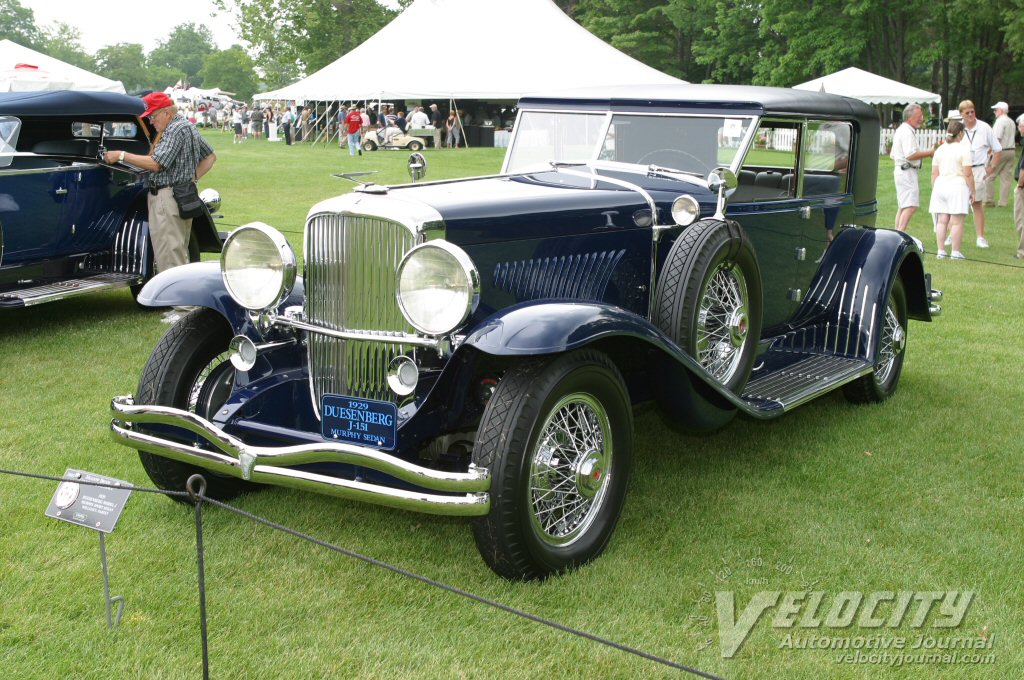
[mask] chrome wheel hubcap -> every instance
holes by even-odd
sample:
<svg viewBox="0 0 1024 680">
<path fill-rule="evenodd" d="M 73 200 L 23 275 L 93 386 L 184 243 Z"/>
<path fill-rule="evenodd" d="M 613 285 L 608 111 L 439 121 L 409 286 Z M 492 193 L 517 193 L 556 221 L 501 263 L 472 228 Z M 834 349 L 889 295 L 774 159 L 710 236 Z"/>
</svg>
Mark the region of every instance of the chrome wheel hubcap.
<svg viewBox="0 0 1024 680">
<path fill-rule="evenodd" d="M 585 534 L 603 506 L 609 486 L 612 454 L 611 426 L 607 413 L 599 401 L 590 394 L 576 393 L 564 397 L 555 405 L 542 425 L 530 466 L 528 497 L 534 530 L 542 541 L 552 546 L 565 546 L 573 543 Z"/>
</svg>

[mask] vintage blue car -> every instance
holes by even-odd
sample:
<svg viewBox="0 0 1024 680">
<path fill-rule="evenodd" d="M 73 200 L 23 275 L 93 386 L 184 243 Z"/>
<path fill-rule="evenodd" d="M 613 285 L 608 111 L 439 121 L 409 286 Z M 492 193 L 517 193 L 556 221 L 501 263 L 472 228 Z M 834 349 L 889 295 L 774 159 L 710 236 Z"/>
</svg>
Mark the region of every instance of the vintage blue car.
<svg viewBox="0 0 1024 680">
<path fill-rule="evenodd" d="M 148 128 L 140 118 L 146 107 L 140 98 L 117 94 L 75 91 L 0 93 L 0 309 L 33 305 L 104 289 L 131 286 L 135 293 L 154 272 L 143 173 L 125 165 L 109 166 L 100 157 L 102 148 L 147 154 L 151 143 Z M 198 261 L 200 251 L 218 252 L 223 245 L 208 210 L 205 216 L 194 219 L 190 253 L 192 261 Z M 208 207 L 219 208 L 219 195 L 207 189 Z"/>
<path fill-rule="evenodd" d="M 904 361 L 908 319 L 928 321 L 941 310 L 922 263 L 922 245 L 901 232 L 875 229 L 879 121 L 873 108 L 843 97 L 784 89 L 696 85 L 605 90 L 523 100 L 501 175 L 391 187 L 369 185 L 312 207 L 304 229 L 304 277 L 296 276 L 296 256 L 281 233 L 262 223 L 249 224 L 230 234 L 217 263 L 189 265 L 155 277 L 139 296 L 142 304 L 200 306 L 168 331 L 146 364 L 136 395 L 114 398 L 113 439 L 139 450 L 144 467 L 157 486 L 180 490 L 194 472 L 205 471 L 211 495 L 224 499 L 260 484 L 280 485 L 432 513 L 470 516 L 479 552 L 494 572 L 511 579 L 539 578 L 585 563 L 603 552 L 623 507 L 633 454 L 633 407 L 652 400 L 680 428 L 719 429 L 737 414 L 767 420 L 839 387 L 854 402 L 881 402 L 896 391 Z"/>
</svg>

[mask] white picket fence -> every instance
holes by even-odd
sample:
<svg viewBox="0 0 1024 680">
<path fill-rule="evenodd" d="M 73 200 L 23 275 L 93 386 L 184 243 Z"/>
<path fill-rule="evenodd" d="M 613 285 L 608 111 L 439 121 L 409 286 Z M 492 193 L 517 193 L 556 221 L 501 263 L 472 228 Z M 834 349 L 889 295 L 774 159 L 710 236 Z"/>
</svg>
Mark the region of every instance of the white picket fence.
<svg viewBox="0 0 1024 680">
<path fill-rule="evenodd" d="M 918 148 L 923 149 L 932 148 L 942 140 L 944 140 L 946 134 L 944 130 L 925 129 L 927 130 L 917 130 L 916 135 Z M 882 129 L 879 142 L 879 155 L 888 155 L 887 150 L 890 146 L 896 129 Z"/>
</svg>

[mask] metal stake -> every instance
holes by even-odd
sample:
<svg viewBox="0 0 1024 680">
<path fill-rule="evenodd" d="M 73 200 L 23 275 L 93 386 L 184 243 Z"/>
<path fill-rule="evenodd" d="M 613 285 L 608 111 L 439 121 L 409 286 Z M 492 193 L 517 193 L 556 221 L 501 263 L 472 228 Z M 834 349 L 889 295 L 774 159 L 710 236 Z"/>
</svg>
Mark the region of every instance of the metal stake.
<svg viewBox="0 0 1024 680">
<path fill-rule="evenodd" d="M 98 532 L 99 536 L 101 561 L 102 569 L 104 593 L 106 616 L 109 630 L 120 624 L 126 604 L 126 599 L 122 596 L 110 597 L 109 579 L 106 555 L 105 542 L 105 534 L 102 532 Z M 112 604 L 117 603 L 117 610 L 112 619 Z"/>
</svg>

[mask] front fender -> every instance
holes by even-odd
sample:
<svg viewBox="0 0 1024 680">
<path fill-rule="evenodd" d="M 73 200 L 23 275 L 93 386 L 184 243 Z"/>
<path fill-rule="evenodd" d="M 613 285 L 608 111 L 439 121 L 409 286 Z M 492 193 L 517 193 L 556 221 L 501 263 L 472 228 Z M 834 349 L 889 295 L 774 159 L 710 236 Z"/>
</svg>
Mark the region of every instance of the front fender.
<svg viewBox="0 0 1024 680">
<path fill-rule="evenodd" d="M 516 356 L 559 353 L 574 350 L 601 339 L 616 336 L 626 336 L 645 339 L 652 344 L 662 346 L 671 342 L 645 318 L 617 307 L 595 302 L 555 301 L 546 300 L 525 302 L 502 310 L 482 322 L 468 334 L 464 342 L 486 353 L 499 356 Z"/>
<path fill-rule="evenodd" d="M 137 299 L 138 304 L 149 307 L 195 306 L 213 309 L 222 315 L 236 332 L 241 332 L 250 326 L 248 310 L 238 304 L 227 291 L 222 278 L 219 262 L 208 261 L 182 265 L 157 274 L 141 290 Z M 304 294 L 303 279 L 297 277 L 290 296 L 281 305 L 301 304 Z"/>
<path fill-rule="evenodd" d="M 552 354 L 570 351 L 601 341 L 617 338 L 635 342 L 637 351 L 655 350 L 676 363 L 732 404 L 747 411 L 748 405 L 718 382 L 693 358 L 684 351 L 646 318 L 614 306 L 595 302 L 549 301 L 524 302 L 503 310 L 485 320 L 470 332 L 463 343 L 487 354 L 507 357 Z"/>
</svg>

